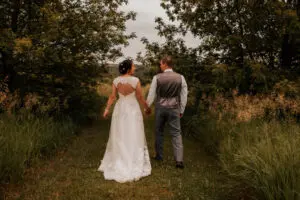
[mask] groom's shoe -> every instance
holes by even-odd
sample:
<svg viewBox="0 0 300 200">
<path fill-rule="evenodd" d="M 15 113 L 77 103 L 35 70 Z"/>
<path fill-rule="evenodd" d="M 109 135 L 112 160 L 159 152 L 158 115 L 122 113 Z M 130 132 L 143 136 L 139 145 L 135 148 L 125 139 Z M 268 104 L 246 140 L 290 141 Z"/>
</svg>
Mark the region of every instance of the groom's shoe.
<svg viewBox="0 0 300 200">
<path fill-rule="evenodd" d="M 176 162 L 176 168 L 184 169 L 184 165 L 183 162 Z"/>
</svg>

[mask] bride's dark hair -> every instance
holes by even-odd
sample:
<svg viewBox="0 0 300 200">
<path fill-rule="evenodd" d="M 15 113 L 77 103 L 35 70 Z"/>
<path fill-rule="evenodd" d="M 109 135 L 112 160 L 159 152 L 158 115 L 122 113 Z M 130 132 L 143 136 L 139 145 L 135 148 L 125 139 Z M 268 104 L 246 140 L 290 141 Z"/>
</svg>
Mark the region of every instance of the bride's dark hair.
<svg viewBox="0 0 300 200">
<path fill-rule="evenodd" d="M 132 68 L 133 61 L 128 59 L 125 60 L 119 64 L 119 71 L 121 74 L 125 74 L 129 72 L 128 71 Z"/>
</svg>

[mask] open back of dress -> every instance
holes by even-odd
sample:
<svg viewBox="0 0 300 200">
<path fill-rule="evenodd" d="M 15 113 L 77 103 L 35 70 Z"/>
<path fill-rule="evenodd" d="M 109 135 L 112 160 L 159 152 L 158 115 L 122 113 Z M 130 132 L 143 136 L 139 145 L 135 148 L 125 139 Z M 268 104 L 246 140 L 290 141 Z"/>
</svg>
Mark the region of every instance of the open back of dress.
<svg viewBox="0 0 300 200">
<path fill-rule="evenodd" d="M 134 93 L 135 92 L 135 88 L 133 88 L 131 84 L 127 83 L 118 83 L 117 87 L 116 87 L 119 94 L 122 94 L 123 96 L 127 96 Z"/>
<path fill-rule="evenodd" d="M 113 82 L 120 96 L 125 96 L 125 97 L 135 93 L 136 88 L 139 81 L 139 79 L 135 77 L 131 76 L 127 76 L 125 77 L 120 77 L 116 78 Z"/>
</svg>

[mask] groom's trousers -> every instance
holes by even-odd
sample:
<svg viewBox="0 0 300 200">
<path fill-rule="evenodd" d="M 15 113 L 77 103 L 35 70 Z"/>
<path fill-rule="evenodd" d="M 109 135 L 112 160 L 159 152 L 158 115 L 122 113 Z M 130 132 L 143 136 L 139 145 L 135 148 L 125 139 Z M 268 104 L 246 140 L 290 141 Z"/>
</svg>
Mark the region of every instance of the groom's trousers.
<svg viewBox="0 0 300 200">
<path fill-rule="evenodd" d="M 176 161 L 178 162 L 182 162 L 183 160 L 183 146 L 181 133 L 180 116 L 180 112 L 178 108 L 166 108 L 158 106 L 157 108 L 156 106 L 155 117 L 155 129 L 156 135 L 155 142 L 156 156 L 162 159 L 163 157 L 163 148 L 164 136 L 163 138 L 164 133 L 164 129 L 167 123 L 168 123 L 169 127 L 169 130 L 172 137 L 172 141 L 174 156 Z"/>
</svg>

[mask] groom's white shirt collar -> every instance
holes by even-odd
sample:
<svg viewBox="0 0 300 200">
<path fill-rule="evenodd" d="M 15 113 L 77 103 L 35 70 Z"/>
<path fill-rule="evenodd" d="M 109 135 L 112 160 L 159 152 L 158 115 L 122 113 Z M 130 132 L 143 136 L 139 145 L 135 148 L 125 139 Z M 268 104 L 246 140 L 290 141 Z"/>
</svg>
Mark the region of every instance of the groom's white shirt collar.
<svg viewBox="0 0 300 200">
<path fill-rule="evenodd" d="M 164 70 L 164 72 L 173 72 L 173 70 L 171 69 L 168 69 Z"/>
</svg>

